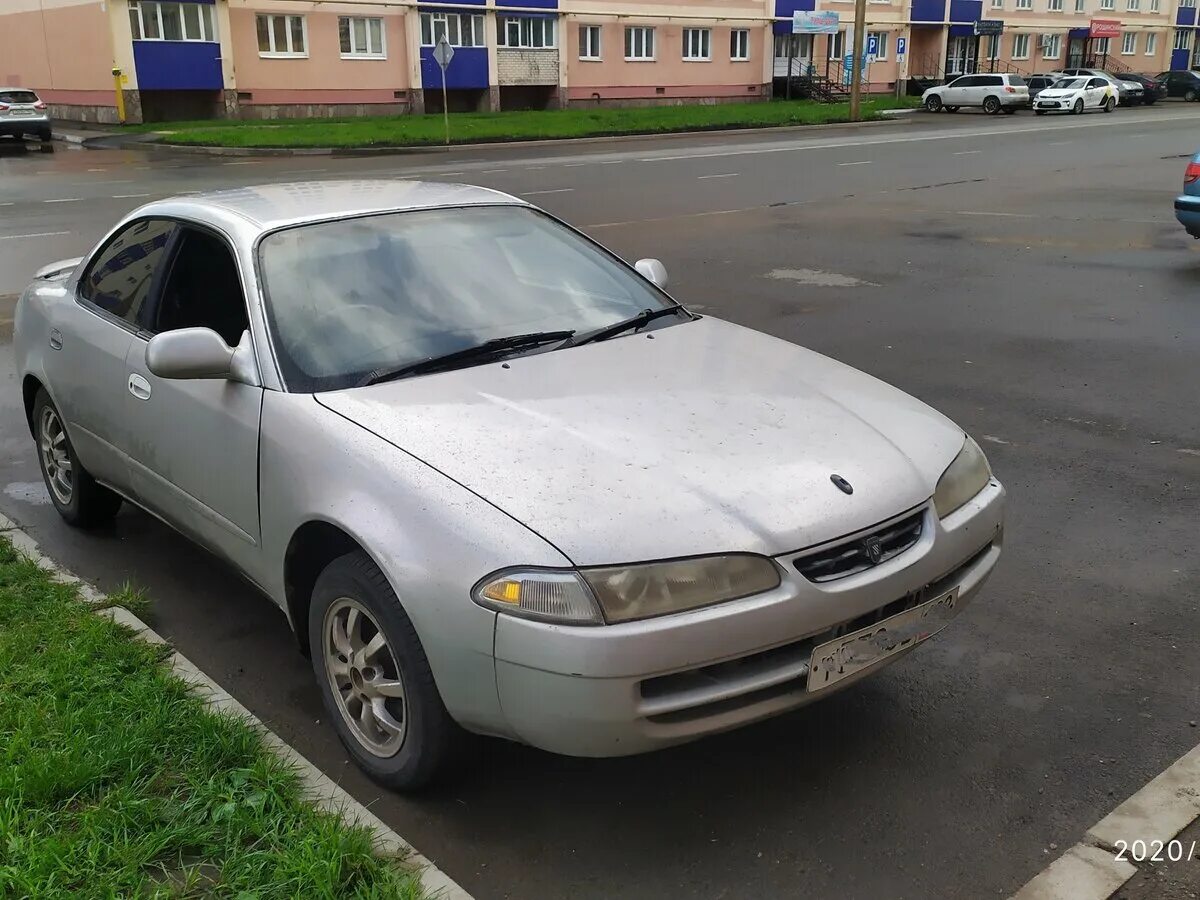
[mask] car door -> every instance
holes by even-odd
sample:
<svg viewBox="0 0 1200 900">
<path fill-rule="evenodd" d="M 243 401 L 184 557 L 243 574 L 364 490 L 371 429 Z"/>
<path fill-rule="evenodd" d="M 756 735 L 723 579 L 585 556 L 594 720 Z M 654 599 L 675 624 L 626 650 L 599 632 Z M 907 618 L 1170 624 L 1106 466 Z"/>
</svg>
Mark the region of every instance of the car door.
<svg viewBox="0 0 1200 900">
<path fill-rule="evenodd" d="M 1182 81 L 1178 73 L 1174 72 L 1168 72 L 1160 74 L 1159 79 L 1166 84 L 1168 92 L 1168 96 L 1172 97 L 1181 96 L 1183 92 L 1182 87 Z"/>
<path fill-rule="evenodd" d="M 960 100 L 956 101 L 959 105 L 966 106 L 978 106 L 982 104 L 983 94 L 981 83 L 983 77 L 976 75 L 962 77 Z"/>
<path fill-rule="evenodd" d="M 70 440 L 82 465 L 98 480 L 127 492 L 130 472 L 123 452 L 127 354 L 135 334 L 139 331 L 145 303 L 160 272 L 175 225 L 164 219 L 137 219 L 118 230 L 83 264 L 81 277 L 71 287 L 75 301 L 50 305 L 51 321 L 47 339 L 50 351 L 44 355 L 48 390 L 65 421 Z"/>
<path fill-rule="evenodd" d="M 241 273 L 225 237 L 186 223 L 180 224 L 151 303 L 145 330 L 134 337 L 126 355 L 126 418 L 129 422 L 129 458 L 136 498 L 149 509 L 242 569 L 252 565 L 259 544 L 258 447 L 263 388 L 223 379 L 165 379 L 151 373 L 145 361 L 151 335 L 186 327 L 209 327 L 233 347 L 241 341 L 249 326 Z"/>
<path fill-rule="evenodd" d="M 1088 79 L 1087 86 L 1085 90 L 1085 106 L 1090 109 L 1102 107 L 1106 101 L 1110 91 L 1111 85 L 1107 80 L 1096 77 Z"/>
</svg>

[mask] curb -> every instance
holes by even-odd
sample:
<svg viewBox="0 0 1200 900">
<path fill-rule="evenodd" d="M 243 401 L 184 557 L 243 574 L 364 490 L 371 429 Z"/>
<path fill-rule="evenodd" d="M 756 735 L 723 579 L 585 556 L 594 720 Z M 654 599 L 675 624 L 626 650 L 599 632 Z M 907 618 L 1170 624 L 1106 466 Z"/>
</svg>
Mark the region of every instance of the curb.
<svg viewBox="0 0 1200 900">
<path fill-rule="evenodd" d="M 1083 838 L 1013 895 L 1012 900 L 1107 900 L 1140 870 L 1132 863 L 1116 856 L 1118 845 L 1130 845 L 1134 840 L 1159 841 L 1165 845 L 1200 816 L 1200 746 L 1196 746 L 1127 799 L 1090 829 Z"/>
<path fill-rule="evenodd" d="M 570 146 L 618 142 L 692 138 L 715 135 L 772 133 L 777 132 L 816 131 L 837 128 L 864 128 L 884 126 L 896 119 L 922 111 L 916 108 L 880 111 L 881 119 L 855 123 L 847 122 L 812 125 L 789 125 L 752 128 L 723 128 L 657 133 L 638 133 L 572 138 L 481 142 L 453 144 L 449 147 L 434 145 L 382 147 L 269 148 L 215 147 L 176 144 L 146 140 L 153 132 L 142 133 L 137 138 L 111 134 L 78 140 L 86 147 L 101 146 L 108 148 L 153 150 L 221 157 L 277 157 L 306 156 L 351 157 L 409 155 L 439 156 L 452 151 L 484 151 L 508 148 Z"/>
<path fill-rule="evenodd" d="M 303 798 L 320 810 L 337 815 L 348 825 L 365 828 L 372 833 L 376 850 L 379 856 L 400 859 L 418 871 L 421 885 L 433 900 L 474 900 L 471 896 L 398 834 L 269 728 L 188 659 L 176 651 L 168 659 L 172 672 L 187 684 L 210 710 L 238 718 L 259 733 L 270 750 L 294 768 L 299 779 Z M 86 602 L 96 604 L 107 599 L 104 594 L 42 553 L 37 542 L 14 521 L 0 514 L 0 531 L 16 549 L 34 561 L 61 583 L 73 585 Z M 130 629 L 136 638 L 149 643 L 170 646 L 166 640 L 130 611 L 117 605 L 96 611 Z"/>
</svg>

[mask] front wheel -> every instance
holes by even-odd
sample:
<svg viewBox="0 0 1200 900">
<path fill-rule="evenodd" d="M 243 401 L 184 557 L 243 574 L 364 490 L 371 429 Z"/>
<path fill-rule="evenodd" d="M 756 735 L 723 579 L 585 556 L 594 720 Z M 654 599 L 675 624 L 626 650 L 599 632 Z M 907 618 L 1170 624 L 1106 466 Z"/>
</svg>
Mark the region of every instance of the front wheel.
<svg viewBox="0 0 1200 900">
<path fill-rule="evenodd" d="M 988 96 L 983 103 L 983 111 L 988 114 L 993 115 L 997 114 L 1002 109 L 999 99 L 993 96 Z"/>
<path fill-rule="evenodd" d="M 1081 97 L 1075 101 L 1075 102 L 1072 108 L 1072 113 L 1077 115 L 1082 113 L 1084 109 L 1084 103 Z"/>
<path fill-rule="evenodd" d="M 928 112 L 936 113 L 942 110 L 943 106 L 941 98 L 937 95 L 932 95 L 925 100 L 925 107 Z"/>
<path fill-rule="evenodd" d="M 313 592 L 308 625 L 313 665 L 323 698 L 340 738 L 358 765 L 376 781 L 391 788 L 412 790 L 422 787 L 439 775 L 453 758 L 464 735 L 443 704 L 418 635 L 386 577 L 367 554 L 359 550 L 333 560 L 319 576 Z"/>
<path fill-rule="evenodd" d="M 39 465 L 53 505 L 65 521 L 74 526 L 88 528 L 108 522 L 116 516 L 123 499 L 95 481 L 78 460 L 69 438 L 61 415 L 45 390 L 41 388 L 36 396 L 33 409 L 33 422 Z"/>
</svg>

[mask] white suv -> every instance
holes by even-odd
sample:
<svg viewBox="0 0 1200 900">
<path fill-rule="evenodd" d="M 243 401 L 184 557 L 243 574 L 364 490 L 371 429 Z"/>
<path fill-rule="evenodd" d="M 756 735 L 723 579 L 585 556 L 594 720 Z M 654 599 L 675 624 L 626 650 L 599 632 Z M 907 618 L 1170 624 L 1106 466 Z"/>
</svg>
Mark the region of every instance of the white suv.
<svg viewBox="0 0 1200 900">
<path fill-rule="evenodd" d="M 1010 114 L 1021 108 L 1027 108 L 1030 102 L 1027 84 L 1020 76 L 1009 74 L 976 74 L 960 76 L 946 84 L 930 88 L 922 94 L 922 103 L 929 112 L 947 111 L 954 112 L 963 107 L 979 107 L 989 114 L 1005 113 Z"/>
</svg>

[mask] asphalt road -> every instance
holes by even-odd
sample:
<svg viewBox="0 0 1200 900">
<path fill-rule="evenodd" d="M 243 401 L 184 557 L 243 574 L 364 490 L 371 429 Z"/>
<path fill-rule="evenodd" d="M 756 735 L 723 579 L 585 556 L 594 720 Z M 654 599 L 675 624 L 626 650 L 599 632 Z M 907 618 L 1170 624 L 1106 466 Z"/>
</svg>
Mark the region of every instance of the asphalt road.
<svg viewBox="0 0 1200 900">
<path fill-rule="evenodd" d="M 1174 221 L 1171 205 L 1200 123 L 1195 106 L 1165 106 L 1077 118 L 925 116 L 874 127 L 366 157 L 227 160 L 126 151 L 5 152 L 0 158 L 0 294 L 17 290 L 37 265 L 88 249 L 120 214 L 148 198 L 220 186 L 314 178 L 418 176 L 477 183 L 528 196 L 633 258 L 652 254 L 666 261 L 676 296 L 699 309 L 805 344 L 886 379 L 946 412 L 979 438 L 1011 495 L 1005 557 L 984 595 L 952 627 L 887 672 L 827 701 L 752 728 L 650 756 L 602 761 L 563 759 L 499 741 L 485 741 L 459 782 L 419 798 L 382 793 L 350 766 L 324 718 L 314 680 L 277 611 L 217 562 L 144 514 L 126 510 L 109 532 L 84 536 L 59 523 L 39 481 L 6 342 L 0 346 L 0 511 L 30 526 L 49 554 L 106 588 L 133 581 L 155 598 L 156 626 L 195 662 L 480 898 L 984 897 L 1012 892 L 1118 802 L 1200 740 L 1200 628 L 1200 568 L 1194 548 L 1200 512 L 1200 398 L 1195 385 L 1200 336 L 1200 253 Z"/>
</svg>

